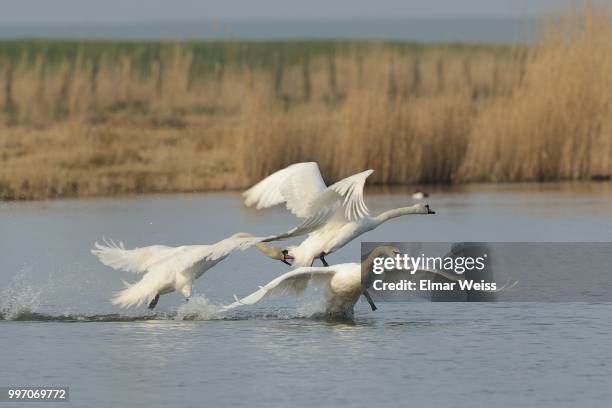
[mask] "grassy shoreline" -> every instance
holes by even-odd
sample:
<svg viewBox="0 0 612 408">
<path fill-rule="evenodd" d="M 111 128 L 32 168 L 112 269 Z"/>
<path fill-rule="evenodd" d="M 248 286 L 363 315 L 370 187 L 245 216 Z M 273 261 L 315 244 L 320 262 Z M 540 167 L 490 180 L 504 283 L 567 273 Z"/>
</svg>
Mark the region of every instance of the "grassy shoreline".
<svg viewBox="0 0 612 408">
<path fill-rule="evenodd" d="M 589 9 L 559 21 L 531 48 L 494 45 L 428 45 L 350 41 L 200 42 L 0 41 L 0 199 L 9 200 L 118 195 L 129 193 L 238 190 L 295 161 L 318 160 L 324 174 L 333 181 L 368 167 L 376 169 L 371 183 L 382 185 L 446 183 L 587 180 L 594 175 L 612 173 L 612 31 L 607 14 Z"/>
</svg>

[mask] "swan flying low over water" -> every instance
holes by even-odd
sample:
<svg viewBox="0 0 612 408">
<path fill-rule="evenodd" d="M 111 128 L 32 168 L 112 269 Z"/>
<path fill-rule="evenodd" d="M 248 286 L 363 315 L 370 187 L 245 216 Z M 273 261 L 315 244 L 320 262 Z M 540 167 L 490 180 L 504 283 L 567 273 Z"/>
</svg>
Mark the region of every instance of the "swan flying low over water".
<svg viewBox="0 0 612 408">
<path fill-rule="evenodd" d="M 420 203 L 412 206 L 392 209 L 371 218 L 363 199 L 363 190 L 367 178 L 374 170 L 369 170 L 350 176 L 327 187 L 324 182 L 316 162 L 294 164 L 276 172 L 262 180 L 244 193 L 245 203 L 248 207 L 254 206 L 258 209 L 267 208 L 283 203 L 296 216 L 303 219 L 302 224 L 286 233 L 264 240 L 271 241 L 289 238 L 308 234 L 307 238 L 298 246 L 289 247 L 285 250 L 264 245 L 257 245 L 267 256 L 286 262 L 291 259 L 296 267 L 311 266 L 317 257 L 326 265 L 325 256 L 341 248 L 352 240 L 391 219 L 410 214 L 435 214 L 428 205 Z"/>
<path fill-rule="evenodd" d="M 95 243 L 95 248 L 91 252 L 98 257 L 102 263 L 114 269 L 127 271 L 144 275 L 141 280 L 133 284 L 125 283 L 126 288 L 121 291 L 112 299 L 112 303 L 122 307 L 139 306 L 146 302 L 150 310 L 155 307 L 161 295 L 177 291 L 182 293 L 188 301 L 192 293 L 192 285 L 202 274 L 230 255 L 233 251 L 246 249 L 264 239 L 263 237 L 255 237 L 247 233 L 238 233 L 230 237 L 211 245 L 190 245 L 175 247 L 157 245 L 131 249 L 125 249 L 122 244 L 107 243 L 103 245 Z"/>
<path fill-rule="evenodd" d="M 227 311 L 245 305 L 252 305 L 269 296 L 287 294 L 300 294 L 304 292 L 310 283 L 324 288 L 325 314 L 329 317 L 339 317 L 352 318 L 354 311 L 354 306 L 361 295 L 367 293 L 362 277 L 362 263 L 346 263 L 322 267 L 302 267 L 295 269 L 280 276 L 263 286 L 257 291 L 224 307 L 221 311 Z M 401 252 L 396 248 L 389 246 L 379 246 L 372 251 L 363 263 L 364 270 L 370 271 L 375 258 L 382 257 L 393 257 Z M 461 279 L 444 271 L 428 270 L 423 269 L 411 273 L 412 278 L 418 280 L 438 276 L 450 281 L 457 281 Z"/>
</svg>

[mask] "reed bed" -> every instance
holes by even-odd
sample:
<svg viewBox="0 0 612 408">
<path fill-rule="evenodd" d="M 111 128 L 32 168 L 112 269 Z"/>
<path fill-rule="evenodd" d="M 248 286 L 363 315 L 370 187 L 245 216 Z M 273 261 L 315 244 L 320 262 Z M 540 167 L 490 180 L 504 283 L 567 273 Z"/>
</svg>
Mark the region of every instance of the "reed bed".
<svg viewBox="0 0 612 408">
<path fill-rule="evenodd" d="M 382 184 L 580 180 L 611 172 L 612 136 L 612 30 L 608 13 L 588 7 L 547 27 L 540 42 L 531 47 L 438 45 L 430 46 L 368 42 L 188 43 L 110 43 L 4 42 L 0 46 L 0 198 L 17 199 L 242 188 L 280 168 L 297 161 L 316 160 L 332 181 L 368 167 L 377 170 L 371 181 Z"/>
<path fill-rule="evenodd" d="M 262 96 L 254 96 L 250 103 L 255 107 L 244 111 L 240 172 L 246 185 L 294 161 L 317 160 L 332 181 L 365 168 L 377 169 L 372 181 L 383 184 L 546 181 L 606 178 L 612 171 L 612 29 L 609 11 L 598 7 L 587 6 L 550 22 L 543 26 L 541 40 L 532 47 L 482 55 L 454 55 L 444 48 L 432 49 L 427 53 L 408 56 L 389 50 L 373 50 L 358 64 L 339 59 L 337 64 L 345 81 L 337 87 L 342 103 L 328 109 L 298 108 L 291 112 L 278 103 L 261 106 Z"/>
</svg>

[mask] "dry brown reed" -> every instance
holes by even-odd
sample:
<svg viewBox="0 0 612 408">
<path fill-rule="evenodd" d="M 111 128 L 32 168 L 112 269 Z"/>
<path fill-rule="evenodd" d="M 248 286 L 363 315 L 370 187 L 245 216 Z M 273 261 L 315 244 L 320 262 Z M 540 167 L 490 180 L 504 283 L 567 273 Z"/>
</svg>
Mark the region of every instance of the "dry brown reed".
<svg viewBox="0 0 612 408">
<path fill-rule="evenodd" d="M 284 113 L 281 107 L 246 112 L 243 122 L 244 136 L 238 140 L 244 145 L 241 149 L 244 165 L 239 169 L 247 185 L 294 161 L 317 160 L 327 176 L 335 180 L 365 168 L 377 169 L 372 181 L 382 184 L 466 182 L 471 181 L 498 182 L 570 180 L 583 180 L 612 173 L 612 27 L 609 13 L 601 8 L 587 7 L 582 10 L 556 20 L 544 30 L 540 41 L 526 52 L 453 55 L 452 51 L 442 48 L 429 50 L 425 55 L 398 55 L 385 47 L 372 50 L 358 63 L 353 60 L 338 59 L 341 104 Z M 262 98 L 256 97 L 253 103 L 257 105 Z"/>
<path fill-rule="evenodd" d="M 532 49 L 528 58 L 523 82 L 514 89 L 510 97 L 496 101 L 478 116 L 469 138 L 469 150 L 458 176 L 458 180 L 507 181 L 584 180 L 594 175 L 611 173 L 612 109 L 612 27 L 609 14 L 602 13 L 600 9 L 588 8 L 578 14 L 564 17 L 560 22 L 547 28 L 543 40 Z"/>
<path fill-rule="evenodd" d="M 342 48 L 339 52 L 304 53 L 297 63 L 277 52 L 272 66 L 218 62 L 212 72 L 201 76 L 194 71 L 194 52 L 178 43 L 170 55 L 154 57 L 143 72 L 133 55 L 104 55 L 98 59 L 89 59 L 80 54 L 73 59 L 52 63 L 43 55 L 17 60 L 0 58 L 0 197 L 12 199 L 99 195 L 155 191 L 188 191 L 244 187 L 292 162 L 316 160 L 330 181 L 369 167 L 377 170 L 371 180 L 380 184 L 568 180 L 586 179 L 596 174 L 612 174 L 612 29 L 608 12 L 589 7 L 548 27 L 540 42 L 531 47 L 455 46 L 401 47 L 384 43 Z"/>
</svg>

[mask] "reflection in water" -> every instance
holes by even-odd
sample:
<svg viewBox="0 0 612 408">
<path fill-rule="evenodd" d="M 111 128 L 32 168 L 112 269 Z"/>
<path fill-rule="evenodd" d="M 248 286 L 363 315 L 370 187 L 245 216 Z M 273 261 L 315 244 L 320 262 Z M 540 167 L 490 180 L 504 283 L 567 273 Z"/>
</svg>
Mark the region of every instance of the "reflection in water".
<svg viewBox="0 0 612 408">
<path fill-rule="evenodd" d="M 202 313 L 195 311 L 188 313 L 181 312 L 159 313 L 154 313 L 143 315 L 99 314 L 90 315 L 82 314 L 49 314 L 34 312 L 29 310 L 11 311 L 0 310 L 0 321 L 45 322 L 85 323 L 104 322 L 141 322 L 140 328 L 155 330 L 159 328 L 165 329 L 170 327 L 182 330 L 190 330 L 190 325 L 180 325 L 179 322 L 208 321 L 278 320 L 283 321 L 291 320 L 296 322 L 298 328 L 305 322 L 335 326 L 346 326 L 367 325 L 373 323 L 369 321 L 332 317 L 324 313 L 315 313 L 311 315 L 304 315 L 291 309 L 281 309 L 267 312 L 255 311 L 241 311 L 227 315 Z M 168 326 L 173 322 L 178 323 L 174 326 Z"/>
</svg>

